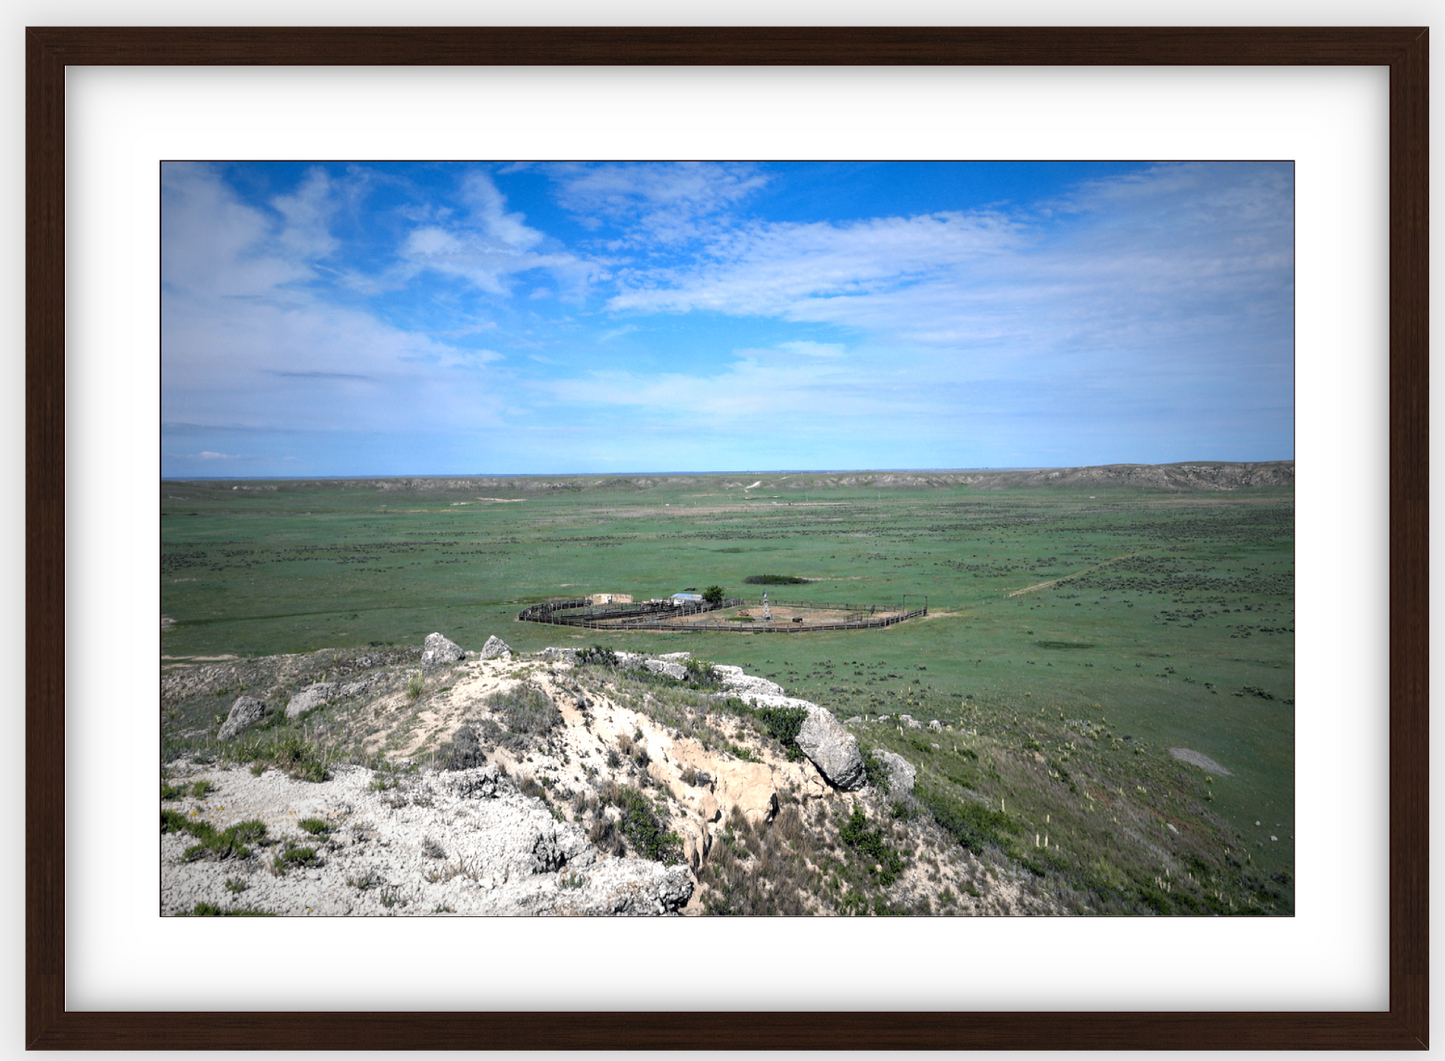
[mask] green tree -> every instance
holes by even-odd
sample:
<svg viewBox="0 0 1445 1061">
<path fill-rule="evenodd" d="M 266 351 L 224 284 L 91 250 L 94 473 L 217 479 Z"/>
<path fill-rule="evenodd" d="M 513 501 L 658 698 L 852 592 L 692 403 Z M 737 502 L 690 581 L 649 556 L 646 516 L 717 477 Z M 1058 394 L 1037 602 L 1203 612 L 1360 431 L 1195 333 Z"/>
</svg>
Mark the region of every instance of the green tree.
<svg viewBox="0 0 1445 1061">
<path fill-rule="evenodd" d="M 721 586 L 714 584 L 705 588 L 702 595 L 705 601 L 714 604 L 720 604 L 724 598 L 724 591 Z"/>
</svg>

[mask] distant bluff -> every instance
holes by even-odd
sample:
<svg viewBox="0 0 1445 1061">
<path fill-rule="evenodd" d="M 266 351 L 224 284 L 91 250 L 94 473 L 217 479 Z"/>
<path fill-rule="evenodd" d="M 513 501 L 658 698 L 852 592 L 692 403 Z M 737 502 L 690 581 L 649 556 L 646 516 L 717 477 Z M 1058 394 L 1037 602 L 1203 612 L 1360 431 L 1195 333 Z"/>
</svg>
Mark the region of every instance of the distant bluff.
<svg viewBox="0 0 1445 1061">
<path fill-rule="evenodd" d="M 1194 462 L 1152 465 L 1138 464 L 1003 470 L 740 473 L 681 475 L 486 477 L 408 477 L 235 482 L 227 480 L 163 481 L 162 494 L 187 487 L 187 500 L 195 498 L 343 489 L 425 499 L 457 498 L 462 503 L 483 503 L 564 493 L 635 493 L 658 489 L 694 488 L 745 492 L 755 497 L 775 492 L 838 489 L 919 489 L 969 487 L 982 490 L 1017 488 L 1122 488 L 1177 492 L 1294 488 L 1296 463 L 1290 460 L 1259 462 Z"/>
</svg>

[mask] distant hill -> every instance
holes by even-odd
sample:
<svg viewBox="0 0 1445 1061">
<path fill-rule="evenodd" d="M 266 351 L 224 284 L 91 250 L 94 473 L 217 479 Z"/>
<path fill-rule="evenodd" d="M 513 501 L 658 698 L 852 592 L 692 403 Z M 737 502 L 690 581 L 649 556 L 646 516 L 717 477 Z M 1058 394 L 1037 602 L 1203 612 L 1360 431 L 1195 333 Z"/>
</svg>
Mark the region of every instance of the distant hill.
<svg viewBox="0 0 1445 1061">
<path fill-rule="evenodd" d="M 1226 462 L 1198 462 L 1156 465 L 1119 465 L 980 473 L 974 484 L 987 489 L 1022 486 L 1112 486 L 1175 491 L 1215 491 L 1248 488 L 1270 488 L 1293 487 L 1295 483 L 1295 463 L 1290 461 L 1236 463 Z"/>
<path fill-rule="evenodd" d="M 1195 462 L 1155 465 L 1124 464 L 1046 469 L 935 471 L 883 471 L 496 477 L 399 477 L 338 479 L 161 481 L 163 497 L 185 486 L 187 499 L 230 497 L 319 491 L 355 490 L 429 498 L 455 497 L 483 501 L 561 493 L 624 492 L 685 488 L 738 490 L 757 496 L 782 490 L 974 488 L 984 490 L 1016 488 L 1126 488 L 1177 492 L 1293 488 L 1295 480 L 1294 460 L 1261 462 Z"/>
</svg>

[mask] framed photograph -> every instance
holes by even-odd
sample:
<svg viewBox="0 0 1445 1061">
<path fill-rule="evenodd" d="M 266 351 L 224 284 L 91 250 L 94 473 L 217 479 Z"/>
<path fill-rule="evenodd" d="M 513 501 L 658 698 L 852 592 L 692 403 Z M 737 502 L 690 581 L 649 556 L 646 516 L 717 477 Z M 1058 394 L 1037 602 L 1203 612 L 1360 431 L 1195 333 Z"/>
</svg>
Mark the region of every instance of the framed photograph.
<svg viewBox="0 0 1445 1061">
<path fill-rule="evenodd" d="M 39 1047 L 457 1048 L 1422 1048 L 1426 1038 L 1426 32 L 1422 30 L 33 29 L 27 32 L 27 1043 Z M 986 242 L 1009 228 L 1006 211 L 951 215 L 926 194 L 930 177 L 952 160 L 1169 158 L 1187 200 L 1190 176 L 1231 165 L 1253 188 L 1299 186 L 1294 247 L 1271 252 L 1300 265 L 1281 285 L 1260 272 L 1256 292 L 1283 291 L 1285 363 L 1294 344 L 1301 465 L 1300 596 L 1291 600 L 1289 630 L 1245 622 L 1257 634 L 1292 633 L 1296 605 L 1308 650 L 1297 692 L 1319 708 L 1298 724 L 1299 903 L 1293 861 L 1275 882 L 1259 881 L 1274 918 L 692 919 L 663 928 L 613 919 L 155 919 L 154 858 L 148 873 L 121 873 L 99 890 L 106 868 L 135 857 L 142 833 L 85 811 L 110 798 L 111 819 L 144 819 L 155 794 L 115 764 L 156 761 L 125 712 L 95 713 L 114 686 L 152 705 L 156 635 L 125 624 L 114 603 L 156 593 L 154 575 L 128 557 L 152 555 L 161 520 L 189 514 L 187 498 L 162 500 L 159 512 L 122 492 L 114 470 L 160 456 L 163 480 L 231 456 L 234 438 L 182 427 L 195 446 L 135 423 L 159 423 L 156 349 L 185 343 L 187 314 L 220 312 L 200 326 L 230 343 L 218 365 L 275 343 L 266 371 L 347 387 L 364 381 L 365 351 L 314 365 L 224 309 L 204 263 L 233 244 L 250 195 L 296 220 L 281 241 L 332 238 L 306 221 L 314 183 L 351 179 L 422 187 L 435 177 L 405 159 L 917 159 L 909 193 L 930 224 L 974 226 L 963 234 Z M 922 621 L 926 605 L 907 598 L 881 612 L 820 601 L 736 598 L 721 586 L 677 586 L 653 601 L 572 599 L 523 609 L 521 618 L 560 619 L 606 632 L 610 622 L 869 625 Z M 529 173 L 479 167 L 458 186 L 489 232 L 517 251 L 544 247 L 508 197 L 554 188 L 560 202 L 602 204 L 580 222 L 579 242 L 627 197 L 623 171 L 584 164 Z M 892 994 L 864 985 L 749 978 L 749 956 L 778 945 L 815 955 L 846 933 L 852 959 L 885 972 Z M 408 206 L 414 266 L 470 286 L 498 284 L 440 244 L 460 203 Z M 895 724 L 905 740 L 929 680 L 884 689 L 861 663 L 853 728 Z M 1329 918 L 1343 895 L 1321 870 L 1324 807 L 1362 860 L 1358 918 Z M 206 814 L 201 781 L 163 793 L 163 843 L 227 841 L 185 817 Z M 1042 723 L 1033 757 L 1066 785 L 1067 742 L 1079 726 L 1127 751 L 1128 736 L 1099 721 Z M 1225 890 L 1160 879 L 1157 913 L 1232 913 Z M 809 372 L 843 354 L 842 346 L 781 333 L 748 340 Z M 674 977 L 655 982 L 657 953 L 708 954 L 713 978 L 736 986 L 725 997 Z M 238 949 L 221 982 L 177 981 L 167 960 L 197 947 Z M 334 279 L 351 299 L 380 298 L 385 276 L 362 264 L 370 220 L 361 212 L 351 262 Z M 1347 467 L 1364 483 L 1350 527 L 1334 514 L 1311 468 Z M 676 266 L 633 272 L 627 296 L 654 309 L 691 281 Z M 605 956 L 606 975 L 557 985 L 554 955 L 569 948 Z M 1015 825 L 1005 809 L 952 818 L 944 797 L 924 792 L 921 807 L 962 829 Z M 327 957 L 325 980 L 265 957 L 303 938 Z M 1194 978 L 1185 994 L 1161 984 L 1147 956 L 1189 953 Z M 306 722 L 306 696 L 324 702 L 348 662 L 271 706 Z M 396 702 L 440 704 L 453 685 L 422 665 Z M 766 164 L 704 167 L 740 195 L 776 175 Z M 503 359 L 463 336 L 407 354 L 471 358 L 479 365 Z M 527 704 L 498 705 L 519 763 L 534 719 Z M 1211 800 L 1215 759 L 1186 747 L 1173 758 L 1198 769 L 1193 800 Z M 846 825 L 888 876 L 893 853 L 864 820 Z M 661 681 L 742 680 L 695 673 L 674 660 L 650 660 Z M 303 840 L 276 849 L 277 877 L 307 870 Z M 1141 76 L 1188 78 L 1169 105 L 1148 97 Z M 1328 602 L 1317 577 L 1332 555 L 1354 557 Z M 658 246 L 700 219 L 648 215 Z M 919 727 L 966 733 L 967 701 Z M 427 754 L 472 767 L 460 730 Z M 445 394 L 397 395 L 407 413 L 429 406 L 444 421 Z M 363 974 L 379 954 L 405 981 L 404 991 Z M 85 661 L 56 657 L 53 639 L 98 646 Z M 1336 772 L 1343 768 L 1364 795 L 1338 808 Z M 1029 837 L 1041 868 L 1053 858 L 1048 823 Z M 745 510 L 763 483 L 722 483 Z M 447 503 L 506 506 L 512 488 Z M 558 887 L 590 896 L 587 875 L 558 873 Z M 1229 238 L 1270 245 L 1267 219 Z M 231 261 L 245 270 L 282 268 L 247 251 Z M 427 857 L 465 862 L 444 835 Z M 1337 632 L 1313 621 L 1330 609 L 1346 608 Z M 592 337 L 595 343 L 642 342 L 624 329 Z M 805 693 L 827 667 L 785 679 Z M 158 315 L 147 309 L 157 275 L 167 292 Z M 351 171 L 305 161 L 368 157 Z M 1275 695 L 1256 683 L 1233 691 L 1265 702 Z M 532 290 L 529 307 L 551 307 L 557 292 Z M 706 312 L 706 293 L 667 312 Z M 636 740 L 618 750 L 652 771 Z M 254 159 L 224 169 L 184 159 Z M 677 835 L 678 858 L 706 840 Z M 119 273 L 118 246 L 142 247 Z M 300 825 L 321 838 L 329 827 L 319 816 Z M 299 160 L 286 178 L 267 159 Z"/>
</svg>

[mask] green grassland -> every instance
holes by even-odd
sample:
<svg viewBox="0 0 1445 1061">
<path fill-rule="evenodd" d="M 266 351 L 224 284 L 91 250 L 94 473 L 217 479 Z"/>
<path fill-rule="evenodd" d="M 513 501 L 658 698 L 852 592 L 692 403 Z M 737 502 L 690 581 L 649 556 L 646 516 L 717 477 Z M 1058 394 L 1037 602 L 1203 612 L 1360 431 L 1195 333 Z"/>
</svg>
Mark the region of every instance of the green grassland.
<svg viewBox="0 0 1445 1061">
<path fill-rule="evenodd" d="M 415 645 L 435 629 L 472 650 L 496 633 L 522 652 L 557 643 L 693 653 L 776 679 L 792 694 L 822 703 L 841 717 L 905 713 L 958 728 L 966 739 L 869 722 L 859 730 L 865 745 L 893 748 L 920 765 L 920 794 L 944 804 L 963 789 L 1006 806 L 1010 831 L 993 838 L 1017 858 L 1100 890 L 1115 885 L 1170 913 L 1209 909 L 1292 912 L 1294 848 L 1294 502 L 1292 489 L 1159 493 L 1121 488 L 788 488 L 772 475 L 758 489 L 743 490 L 759 476 L 582 478 L 479 485 L 464 481 L 162 482 L 162 655 L 263 655 L 371 645 Z M 928 602 L 929 616 L 881 630 L 806 634 L 710 633 L 607 633 L 517 622 L 519 606 L 556 596 L 615 591 L 645 598 L 712 584 L 738 596 L 862 605 Z M 1212 906 L 1179 903 L 1171 882 L 1154 882 L 1145 866 L 1111 865 L 1108 852 L 1127 833 L 1135 850 L 1167 822 L 1176 827 L 1157 842 L 1199 847 L 1194 894 L 1221 896 Z M 1169 755 L 1173 747 L 1196 750 L 1232 772 L 1215 778 Z M 807 584 L 759 587 L 742 581 L 760 573 L 800 576 Z"/>
</svg>

